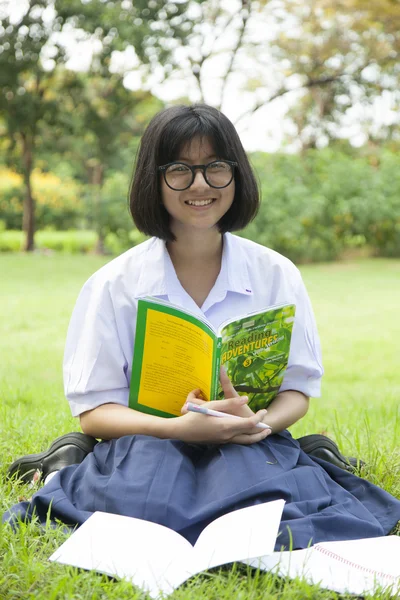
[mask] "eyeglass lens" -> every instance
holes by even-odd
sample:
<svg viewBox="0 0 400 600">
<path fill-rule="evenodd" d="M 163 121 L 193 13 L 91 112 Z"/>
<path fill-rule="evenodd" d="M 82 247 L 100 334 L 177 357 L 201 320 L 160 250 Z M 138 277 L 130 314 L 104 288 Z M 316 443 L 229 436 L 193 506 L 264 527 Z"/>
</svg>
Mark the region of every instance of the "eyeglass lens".
<svg viewBox="0 0 400 600">
<path fill-rule="evenodd" d="M 180 163 L 174 163 L 167 168 L 165 172 L 165 178 L 168 185 L 175 190 L 182 190 L 190 187 L 194 180 L 194 174 L 191 168 L 184 164 Z M 209 164 L 205 169 L 205 178 L 208 184 L 212 187 L 219 188 L 226 187 L 231 181 L 233 177 L 233 172 L 232 167 L 229 163 L 222 161 L 218 161 Z"/>
</svg>

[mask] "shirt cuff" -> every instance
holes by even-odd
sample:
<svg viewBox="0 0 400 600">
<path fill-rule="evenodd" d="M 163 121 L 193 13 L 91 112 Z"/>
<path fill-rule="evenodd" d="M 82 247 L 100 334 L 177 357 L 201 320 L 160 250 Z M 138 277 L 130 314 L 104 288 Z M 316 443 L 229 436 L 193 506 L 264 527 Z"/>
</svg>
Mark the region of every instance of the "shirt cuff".
<svg viewBox="0 0 400 600">
<path fill-rule="evenodd" d="M 304 380 L 300 380 L 293 378 L 286 377 L 279 391 L 280 392 L 291 390 L 302 392 L 305 395 L 311 397 L 321 397 L 321 378 L 308 377 L 308 378 Z"/>
<path fill-rule="evenodd" d="M 118 404 L 128 406 L 129 404 L 129 388 L 124 389 L 109 390 L 85 393 L 81 395 L 76 394 L 66 395 L 69 402 L 72 416 L 76 417 L 85 412 L 93 409 L 101 405 L 109 403 Z"/>
</svg>

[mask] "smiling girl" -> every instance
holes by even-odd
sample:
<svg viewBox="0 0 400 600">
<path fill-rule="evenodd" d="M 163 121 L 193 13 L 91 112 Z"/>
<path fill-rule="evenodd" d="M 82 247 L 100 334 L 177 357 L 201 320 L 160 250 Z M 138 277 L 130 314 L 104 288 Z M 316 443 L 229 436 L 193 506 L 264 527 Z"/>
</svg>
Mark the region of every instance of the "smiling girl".
<svg viewBox="0 0 400 600">
<path fill-rule="evenodd" d="M 235 128 L 221 112 L 205 105 L 171 107 L 155 116 L 142 138 L 130 195 L 131 214 L 138 229 L 152 237 L 104 266 L 85 283 L 72 315 L 66 345 L 64 367 L 65 390 L 74 416 L 79 417 L 83 432 L 101 440 L 80 464 L 62 468 L 30 501 L 14 506 L 4 518 L 37 516 L 43 524 L 48 516 L 72 526 L 83 523 L 96 509 L 153 521 L 171 527 L 193 543 L 205 526 L 220 515 L 239 508 L 278 498 L 286 499 L 277 546 L 304 548 L 315 542 L 379 536 L 387 534 L 400 518 L 400 502 L 384 491 L 335 466 L 305 454 L 286 429 L 306 414 L 310 396 L 319 397 L 322 369 L 319 341 L 311 305 L 299 272 L 289 260 L 270 249 L 229 233 L 244 228 L 258 212 L 259 196 L 256 180 Z M 297 306 L 288 366 L 280 391 L 267 411 L 253 412 L 236 393 L 225 373 L 220 376 L 225 399 L 208 403 L 208 407 L 243 418 L 214 418 L 182 409 L 182 416 L 168 419 L 144 414 L 128 407 L 138 299 L 149 295 L 159 297 L 206 317 L 217 328 L 224 320 L 280 303 L 293 303 Z M 195 390 L 188 395 L 188 401 L 202 403 Z M 260 429 L 255 426 L 265 419 L 272 429 Z"/>
</svg>

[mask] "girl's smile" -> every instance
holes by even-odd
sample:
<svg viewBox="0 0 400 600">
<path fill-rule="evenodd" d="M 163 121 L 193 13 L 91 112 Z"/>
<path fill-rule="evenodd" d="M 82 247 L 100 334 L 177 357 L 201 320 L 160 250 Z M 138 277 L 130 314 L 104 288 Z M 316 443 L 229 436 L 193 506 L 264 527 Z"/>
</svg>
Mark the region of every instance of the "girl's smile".
<svg viewBox="0 0 400 600">
<path fill-rule="evenodd" d="M 205 208 L 209 206 L 213 203 L 214 203 L 216 199 L 214 198 L 210 198 L 206 199 L 196 199 L 186 200 L 185 202 L 186 204 L 195 208 Z"/>
<path fill-rule="evenodd" d="M 214 228 L 231 206 L 235 195 L 235 186 L 234 179 L 226 188 L 212 188 L 206 181 L 201 170 L 197 170 L 192 185 L 187 189 L 180 191 L 172 190 L 162 178 L 161 185 L 163 204 L 170 216 L 170 226 L 172 231 L 176 235 L 183 230 L 197 229 L 208 230 Z M 191 165 L 205 165 L 220 157 L 216 157 L 211 141 L 207 138 L 197 137 L 189 144 L 183 148 L 176 160 Z"/>
</svg>

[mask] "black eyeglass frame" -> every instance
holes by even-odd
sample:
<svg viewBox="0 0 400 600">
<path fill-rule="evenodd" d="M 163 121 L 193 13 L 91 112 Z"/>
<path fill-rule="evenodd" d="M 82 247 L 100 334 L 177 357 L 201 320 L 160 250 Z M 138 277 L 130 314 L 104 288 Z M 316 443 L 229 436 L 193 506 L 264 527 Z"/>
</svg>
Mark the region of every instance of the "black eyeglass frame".
<svg viewBox="0 0 400 600">
<path fill-rule="evenodd" d="M 189 165 L 181 161 L 174 161 L 162 166 L 158 166 L 158 171 L 162 171 L 166 185 L 171 189 L 175 191 L 183 191 L 191 187 L 195 179 L 196 174 L 196 170 L 200 169 L 206 182 L 211 188 L 218 189 L 222 189 L 230 185 L 234 177 L 234 169 L 238 166 L 237 162 L 223 159 L 225 160 L 218 160 L 212 161 L 205 165 Z M 173 165 L 183 165 L 191 170 L 192 174 L 192 179 L 189 185 L 183 188 L 174 188 L 167 182 L 166 171 L 168 167 Z M 211 165 L 215 163 L 222 163 L 220 162 L 229 164 L 232 168 L 232 176 L 229 182 L 222 186 L 216 186 L 211 184 L 208 180 L 206 174 L 206 169 Z"/>
</svg>

